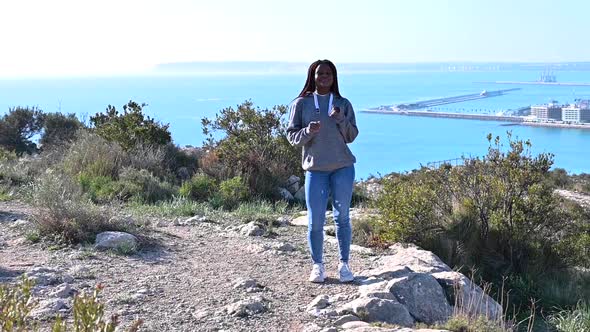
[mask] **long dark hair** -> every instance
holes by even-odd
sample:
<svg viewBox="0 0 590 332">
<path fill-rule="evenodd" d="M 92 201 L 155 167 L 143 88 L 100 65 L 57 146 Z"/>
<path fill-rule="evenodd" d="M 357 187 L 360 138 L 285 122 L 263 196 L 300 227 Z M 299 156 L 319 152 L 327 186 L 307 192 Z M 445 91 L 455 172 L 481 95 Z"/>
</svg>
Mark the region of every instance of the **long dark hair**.
<svg viewBox="0 0 590 332">
<path fill-rule="evenodd" d="M 303 97 L 309 94 L 314 92 L 316 90 L 315 77 L 315 73 L 318 66 L 323 64 L 327 65 L 331 68 L 333 75 L 333 83 L 331 87 L 331 92 L 335 94 L 336 96 L 340 97 L 338 83 L 336 66 L 329 60 L 323 59 L 325 60 L 318 60 L 312 63 L 309 68 L 308 71 L 306 82 L 303 88 L 298 97 Z"/>
</svg>

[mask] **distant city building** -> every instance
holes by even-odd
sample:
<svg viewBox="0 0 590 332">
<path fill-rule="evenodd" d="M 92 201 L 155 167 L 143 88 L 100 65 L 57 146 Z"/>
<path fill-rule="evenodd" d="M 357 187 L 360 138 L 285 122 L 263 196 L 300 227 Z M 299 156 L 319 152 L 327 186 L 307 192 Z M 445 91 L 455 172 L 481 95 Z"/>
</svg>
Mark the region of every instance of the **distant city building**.
<svg viewBox="0 0 590 332">
<path fill-rule="evenodd" d="M 531 114 L 537 118 L 543 120 L 548 120 L 550 119 L 558 121 L 562 121 L 562 107 L 555 102 L 554 104 L 553 102 L 548 104 L 531 106 Z"/>
<path fill-rule="evenodd" d="M 563 114 L 562 121 L 566 122 L 575 123 L 590 123 L 590 107 L 580 107 L 577 105 L 572 105 L 563 108 Z"/>
</svg>

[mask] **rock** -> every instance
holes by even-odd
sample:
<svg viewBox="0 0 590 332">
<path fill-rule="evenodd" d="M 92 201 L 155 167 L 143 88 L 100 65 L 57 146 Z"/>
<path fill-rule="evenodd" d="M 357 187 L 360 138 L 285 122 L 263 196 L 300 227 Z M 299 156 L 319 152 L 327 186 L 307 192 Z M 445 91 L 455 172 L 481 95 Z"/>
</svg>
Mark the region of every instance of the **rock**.
<svg viewBox="0 0 590 332">
<path fill-rule="evenodd" d="M 345 324 L 346 323 L 357 321 L 360 321 L 360 319 L 356 316 L 348 314 L 349 315 L 346 315 L 342 316 L 335 321 L 334 322 L 333 324 L 336 326 L 341 326 Z"/>
<path fill-rule="evenodd" d="M 236 302 L 225 307 L 225 309 L 228 314 L 237 317 L 244 317 L 266 312 L 268 310 L 267 305 L 267 301 L 263 297 L 257 296 Z"/>
<path fill-rule="evenodd" d="M 17 220 L 11 223 L 10 226 L 11 228 L 16 229 L 25 229 L 31 226 L 31 222 L 27 220 L 19 219 L 17 219 Z"/>
<path fill-rule="evenodd" d="M 382 299 L 377 298 L 361 297 L 347 304 L 338 310 L 340 312 L 351 313 L 365 321 L 370 322 L 381 322 L 409 327 L 414 325 L 415 321 L 414 320 L 405 306 L 394 300 Z"/>
<path fill-rule="evenodd" d="M 293 195 L 286 189 L 284 188 L 277 188 L 278 193 L 281 198 L 282 199 L 288 202 L 292 202 L 294 199 Z"/>
<path fill-rule="evenodd" d="M 309 323 L 302 327 L 302 329 L 301 332 L 319 332 L 321 329 L 321 327 L 314 323 Z"/>
<path fill-rule="evenodd" d="M 450 302 L 457 308 L 458 312 L 466 314 L 471 317 L 483 316 L 493 320 L 501 319 L 503 311 L 502 306 L 494 300 L 468 278 L 462 274 L 457 272 L 452 271 L 450 272 L 442 272 L 431 274 L 444 289 Z"/>
<path fill-rule="evenodd" d="M 347 330 L 366 327 L 371 327 L 371 324 L 362 321 L 358 321 L 357 319 L 357 321 L 353 321 L 345 323 L 342 326 L 343 329 Z"/>
<path fill-rule="evenodd" d="M 247 236 L 262 236 L 265 232 L 265 231 L 261 226 L 257 224 L 254 221 L 240 227 L 239 230 L 240 234 Z"/>
<path fill-rule="evenodd" d="M 422 273 L 411 273 L 404 277 L 391 280 L 388 284 L 389 290 L 400 303 L 404 305 L 412 316 L 418 321 L 431 325 L 441 322 L 446 322 L 452 314 L 452 308 L 449 304 L 442 288 L 434 277 L 428 274 Z"/>
<path fill-rule="evenodd" d="M 338 330 L 334 327 L 329 327 L 325 328 L 319 331 L 322 332 L 338 332 Z"/>
<path fill-rule="evenodd" d="M 129 252 L 133 252 L 137 250 L 138 246 L 138 242 L 137 238 L 133 235 L 128 233 L 122 232 L 114 232 L 111 231 L 99 233 L 96 237 L 95 244 L 95 248 L 99 250 L 115 250 L 120 251 L 125 253 Z"/>
<path fill-rule="evenodd" d="M 330 236 L 336 237 L 336 230 L 334 225 L 327 225 L 325 226 L 324 227 L 324 231 L 325 235 Z"/>
<path fill-rule="evenodd" d="M 313 315 L 317 315 L 319 312 L 319 310 L 324 309 L 330 305 L 329 296 L 327 295 L 318 295 L 313 301 L 309 303 L 306 309 L 307 312 Z"/>
<path fill-rule="evenodd" d="M 54 298 L 52 299 L 44 300 L 40 301 L 36 308 L 31 311 L 30 316 L 35 319 L 40 319 L 52 317 L 56 316 L 62 309 L 67 309 L 68 307 L 66 303 L 63 299 Z"/>
<path fill-rule="evenodd" d="M 286 187 L 289 192 L 294 195 L 295 194 L 300 190 L 300 178 L 294 175 L 290 176 L 286 183 Z"/>
<path fill-rule="evenodd" d="M 242 279 L 237 279 L 234 283 L 233 288 L 236 289 L 243 289 L 248 293 L 257 292 L 263 290 L 264 286 L 260 285 L 255 279 L 248 279 L 240 278 Z"/>
<path fill-rule="evenodd" d="M 285 242 L 276 242 L 272 244 L 271 243 L 271 248 L 278 251 L 283 252 L 291 252 L 296 250 L 296 249 L 292 244 Z"/>
<path fill-rule="evenodd" d="M 197 215 L 190 218 L 189 218 L 182 222 L 179 222 L 179 225 L 189 225 L 198 224 L 203 222 L 207 222 L 210 220 L 205 216 L 203 216 Z"/>
<path fill-rule="evenodd" d="M 388 279 L 397 278 L 407 270 L 414 272 L 431 273 L 452 271 L 443 261 L 431 252 L 423 250 L 413 245 L 404 246 L 399 244 L 395 244 L 389 248 L 394 254 L 381 257 L 374 262 L 374 268 L 363 272 L 364 275 L 370 275 Z"/>
<path fill-rule="evenodd" d="M 38 267 L 30 270 L 29 272 L 25 273 L 25 276 L 33 281 L 34 281 L 35 285 L 40 286 L 44 286 L 57 284 L 62 281 L 61 277 L 58 275 L 58 271 L 55 269 L 43 267 Z"/>
<path fill-rule="evenodd" d="M 77 278 L 93 278 L 94 276 L 91 271 L 87 266 L 81 265 L 75 265 L 70 268 L 69 271 L 70 274 Z"/>
<path fill-rule="evenodd" d="M 291 225 L 296 226 L 300 226 L 307 227 L 308 225 L 308 216 L 306 215 L 302 216 L 300 216 L 294 219 L 290 222 Z"/>
<path fill-rule="evenodd" d="M 73 293 L 74 292 L 70 284 L 66 283 L 65 283 L 58 285 L 54 291 L 50 293 L 50 296 L 56 298 L 65 298 L 70 297 Z"/>
<path fill-rule="evenodd" d="M 305 188 L 303 185 L 294 195 L 295 200 L 301 203 L 305 203 L 306 201 L 305 192 Z"/>
</svg>

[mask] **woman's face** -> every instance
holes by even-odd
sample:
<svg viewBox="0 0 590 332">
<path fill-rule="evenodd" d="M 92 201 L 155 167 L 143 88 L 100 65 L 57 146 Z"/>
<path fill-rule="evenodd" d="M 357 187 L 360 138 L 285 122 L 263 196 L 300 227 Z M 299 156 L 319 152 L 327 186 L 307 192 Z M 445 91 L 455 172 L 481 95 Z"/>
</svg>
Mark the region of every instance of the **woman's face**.
<svg viewBox="0 0 590 332">
<path fill-rule="evenodd" d="M 326 91 L 326 92 L 330 91 L 334 81 L 333 74 L 331 69 L 329 65 L 325 64 L 320 64 L 316 69 L 315 75 L 315 79 L 316 89 L 319 90 Z"/>
</svg>

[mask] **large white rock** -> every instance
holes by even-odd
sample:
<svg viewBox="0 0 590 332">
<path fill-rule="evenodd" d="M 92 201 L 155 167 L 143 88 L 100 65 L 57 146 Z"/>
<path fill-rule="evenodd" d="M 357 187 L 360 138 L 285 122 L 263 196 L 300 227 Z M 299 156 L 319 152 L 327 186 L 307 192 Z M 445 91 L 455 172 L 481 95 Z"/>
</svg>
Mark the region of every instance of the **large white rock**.
<svg viewBox="0 0 590 332">
<path fill-rule="evenodd" d="M 410 273 L 407 276 L 391 280 L 388 284 L 389 292 L 394 295 L 397 300 L 407 308 L 410 313 L 417 321 L 425 323 L 429 325 L 446 322 L 452 314 L 452 308 L 446 298 L 444 290 L 434 277 L 429 274 L 421 273 Z"/>
<path fill-rule="evenodd" d="M 115 250 L 126 252 L 133 252 L 137 250 L 138 246 L 138 242 L 137 238 L 133 235 L 128 233 L 122 232 L 117 232 L 110 231 L 99 233 L 96 237 L 95 244 L 95 248 L 99 250 L 106 250 L 110 249 Z"/>
<path fill-rule="evenodd" d="M 344 313 L 351 313 L 367 322 L 383 322 L 403 326 L 410 327 L 414 325 L 415 321 L 405 306 L 394 300 L 385 299 L 370 297 L 361 297 L 345 305 L 337 311 Z"/>
</svg>

